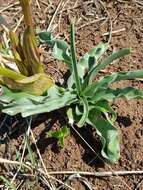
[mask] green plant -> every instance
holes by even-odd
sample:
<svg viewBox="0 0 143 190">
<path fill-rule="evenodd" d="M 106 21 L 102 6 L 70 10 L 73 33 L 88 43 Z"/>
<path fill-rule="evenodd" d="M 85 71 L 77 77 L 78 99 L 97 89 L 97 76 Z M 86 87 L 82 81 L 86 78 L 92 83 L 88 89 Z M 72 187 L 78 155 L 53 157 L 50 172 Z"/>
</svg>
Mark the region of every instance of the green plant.
<svg viewBox="0 0 143 190">
<path fill-rule="evenodd" d="M 61 129 L 54 131 L 50 130 L 48 133 L 47 131 L 46 138 L 52 138 L 50 137 L 55 138 L 57 139 L 60 146 L 63 147 L 64 145 L 64 140 L 70 133 L 70 129 L 66 126 L 62 127 Z"/>
<path fill-rule="evenodd" d="M 108 161 L 112 163 L 118 160 L 120 155 L 119 146 L 118 130 L 114 128 L 114 124 L 116 120 L 116 114 L 110 105 L 109 102 L 116 98 L 124 98 L 128 99 L 137 98 L 143 98 L 143 91 L 136 89 L 132 87 L 126 87 L 122 89 L 112 89 L 109 85 L 117 81 L 124 80 L 129 80 L 143 77 L 143 70 L 132 71 L 126 72 L 113 73 L 109 75 L 102 77 L 98 80 L 94 80 L 94 79 L 100 71 L 115 60 L 130 53 L 130 49 L 122 49 L 112 54 L 103 61 L 100 58 L 108 48 L 108 44 L 100 43 L 97 47 L 93 48 L 87 53 L 78 61 L 76 57 L 74 27 L 72 24 L 71 29 L 71 43 L 70 48 L 67 43 L 60 40 L 54 39 L 51 35 L 46 32 L 43 32 L 39 34 L 41 41 L 46 42 L 53 46 L 53 56 L 57 59 L 63 61 L 68 64 L 71 72 L 71 75 L 68 80 L 67 84 L 68 84 L 67 88 L 72 94 L 77 93 L 76 99 L 69 108 L 67 113 L 69 118 L 70 123 L 76 122 L 77 126 L 81 127 L 86 124 L 86 123 L 95 128 L 98 134 L 101 138 L 102 144 L 102 149 L 101 153 L 104 158 Z"/>
<path fill-rule="evenodd" d="M 10 39 L 11 48 L 10 55 L 8 53 L 5 47 L 3 45 L 0 52 L 2 56 L 1 60 L 0 61 L 0 84 L 7 86 L 10 89 L 25 92 L 36 95 L 41 95 L 47 91 L 54 83 L 53 79 L 44 73 L 44 69 L 42 64 L 40 60 L 40 56 L 38 51 L 36 38 L 34 32 L 32 24 L 32 20 L 29 0 L 20 0 L 20 3 L 23 10 L 24 15 L 24 19 L 26 27 L 25 31 L 24 32 L 22 40 L 21 37 L 16 35 L 16 33 L 10 30 L 8 30 L 8 34 Z M 7 64 L 7 60 L 16 64 L 17 69 L 16 71 L 11 67 Z"/>
<path fill-rule="evenodd" d="M 100 71 L 115 60 L 130 53 L 130 49 L 122 49 L 118 51 L 113 53 L 105 59 L 103 61 L 101 58 L 104 53 L 108 48 L 108 44 L 100 43 L 97 47 L 93 48 L 87 53 L 78 61 L 76 57 L 75 42 L 74 27 L 72 23 L 71 28 L 71 41 L 70 46 L 64 41 L 55 39 L 50 33 L 46 31 L 39 33 L 40 38 L 42 42 L 48 42 L 53 48 L 53 54 L 56 59 L 64 61 L 65 63 L 69 65 L 71 75 L 70 76 L 67 82 L 67 86 L 65 88 L 54 85 L 50 88 L 44 96 L 36 96 L 32 95 L 22 92 L 13 92 L 6 87 L 3 87 L 3 93 L 0 97 L 1 107 L 2 111 L 10 115 L 14 115 L 21 113 L 23 117 L 25 117 L 36 114 L 53 111 L 66 106 L 67 108 L 67 113 L 69 120 L 70 125 L 76 122 L 78 127 L 83 127 L 86 123 L 96 129 L 97 133 L 101 138 L 102 143 L 102 147 L 101 154 L 108 162 L 113 163 L 119 159 L 120 154 L 119 147 L 119 143 L 118 132 L 116 128 L 114 128 L 114 124 L 116 120 L 116 114 L 110 105 L 109 102 L 116 98 L 124 98 L 128 99 L 137 98 L 143 98 L 143 91 L 132 87 L 126 87 L 122 89 L 112 89 L 110 85 L 116 81 L 125 80 L 130 80 L 138 78 L 143 78 L 143 70 L 132 71 L 124 72 L 112 73 L 106 76 L 103 76 L 98 79 L 94 80 L 94 79 Z"/>
<path fill-rule="evenodd" d="M 10 189 L 11 190 L 16 190 L 16 187 L 12 184 L 10 180 L 6 179 L 4 176 L 0 176 L 0 181 L 4 182 L 6 187 Z"/>
</svg>

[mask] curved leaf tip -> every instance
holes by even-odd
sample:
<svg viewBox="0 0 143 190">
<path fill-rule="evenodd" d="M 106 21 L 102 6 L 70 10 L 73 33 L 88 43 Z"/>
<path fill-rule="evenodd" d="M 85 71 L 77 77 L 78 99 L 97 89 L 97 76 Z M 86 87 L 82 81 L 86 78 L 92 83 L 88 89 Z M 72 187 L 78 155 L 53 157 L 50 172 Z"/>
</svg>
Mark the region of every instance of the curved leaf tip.
<svg viewBox="0 0 143 190">
<path fill-rule="evenodd" d="M 111 123 L 107 120 L 103 119 L 99 119 L 95 117 L 94 116 L 96 111 L 94 108 L 90 113 L 87 122 L 88 123 L 93 127 L 96 129 L 98 135 L 101 137 L 102 147 L 101 153 L 103 157 L 104 157 L 107 162 L 111 163 L 111 164 L 116 162 L 119 158 L 120 157 L 120 153 L 119 138 L 117 129 L 113 127 Z"/>
</svg>

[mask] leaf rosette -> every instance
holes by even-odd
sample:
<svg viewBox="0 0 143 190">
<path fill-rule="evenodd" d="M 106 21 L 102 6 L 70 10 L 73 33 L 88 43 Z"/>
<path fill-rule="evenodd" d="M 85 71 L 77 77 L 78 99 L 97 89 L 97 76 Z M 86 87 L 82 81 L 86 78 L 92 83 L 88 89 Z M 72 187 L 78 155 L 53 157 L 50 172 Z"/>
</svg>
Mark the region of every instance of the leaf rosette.
<svg viewBox="0 0 143 190">
<path fill-rule="evenodd" d="M 114 127 L 117 115 L 109 104 L 116 98 L 125 98 L 129 100 L 134 98 L 138 99 L 143 97 L 143 90 L 137 89 L 133 87 L 126 87 L 122 88 L 112 89 L 111 84 L 118 81 L 125 80 L 130 80 L 139 79 L 143 78 L 143 70 L 113 73 L 100 77 L 100 73 L 104 68 L 110 64 L 116 64 L 115 60 L 127 55 L 132 51 L 126 48 L 117 51 L 113 53 L 103 60 L 102 57 L 108 48 L 108 43 L 101 43 L 92 49 L 81 58 L 77 61 L 76 54 L 74 28 L 71 24 L 71 42 L 70 46 L 64 41 L 60 40 L 56 40 L 53 36 L 48 34 L 48 32 L 44 31 L 39 34 L 40 40 L 48 44 L 53 47 L 53 56 L 57 59 L 66 63 L 69 67 L 71 74 L 67 82 L 67 89 L 71 92 L 75 94 L 77 100 L 70 105 L 67 112 L 70 124 L 76 123 L 77 126 L 81 127 L 87 124 L 92 127 L 96 129 L 98 135 L 100 136 L 102 144 L 102 148 L 101 153 L 105 160 L 111 163 L 115 162 L 119 159 L 120 151 L 118 131 L 116 127 Z M 98 75 L 99 80 L 95 80 L 95 77 Z"/>
<path fill-rule="evenodd" d="M 28 4 L 28 0 L 24 1 L 21 0 L 21 5 L 25 11 L 24 15 L 26 20 L 27 28 L 25 31 L 22 45 L 17 37 L 11 32 L 11 38 L 13 50 L 13 55 L 17 66 L 20 72 L 18 73 L 5 67 L 0 67 L 1 81 L 3 85 L 0 99 L 1 111 L 13 116 L 20 113 L 24 117 L 42 113 L 49 112 L 65 107 L 67 108 L 67 115 L 69 119 L 69 122 L 72 126 L 75 122 L 78 127 L 81 127 L 87 124 L 96 129 L 98 135 L 101 137 L 102 147 L 101 153 L 105 160 L 111 163 L 115 162 L 119 159 L 120 153 L 119 139 L 117 127 L 114 127 L 117 115 L 112 108 L 110 103 L 116 98 L 125 98 L 129 100 L 134 98 L 138 99 L 143 97 L 143 90 L 137 89 L 131 86 L 122 88 L 113 89 L 111 84 L 118 81 L 125 80 L 143 79 L 143 70 L 112 73 L 104 76 L 98 74 L 110 64 L 116 64 L 115 60 L 127 55 L 132 51 L 126 48 L 114 52 L 103 60 L 102 57 L 108 48 L 108 44 L 104 43 L 99 44 L 88 52 L 81 58 L 78 61 L 76 53 L 74 27 L 71 23 L 70 42 L 69 46 L 67 42 L 54 38 L 51 33 L 45 31 L 39 32 L 40 41 L 47 44 L 53 48 L 53 56 L 58 60 L 62 61 L 69 66 L 70 75 L 65 86 L 61 87 L 54 85 L 53 79 L 52 79 L 43 72 L 43 67 L 40 60 L 36 44 L 36 41 L 34 33 L 31 27 L 32 22 L 26 11 L 29 9 Z M 49 134 L 60 140 L 61 145 L 63 145 L 65 135 L 62 130 L 60 131 L 51 133 Z M 94 79 L 98 76 L 98 79 Z"/>
</svg>

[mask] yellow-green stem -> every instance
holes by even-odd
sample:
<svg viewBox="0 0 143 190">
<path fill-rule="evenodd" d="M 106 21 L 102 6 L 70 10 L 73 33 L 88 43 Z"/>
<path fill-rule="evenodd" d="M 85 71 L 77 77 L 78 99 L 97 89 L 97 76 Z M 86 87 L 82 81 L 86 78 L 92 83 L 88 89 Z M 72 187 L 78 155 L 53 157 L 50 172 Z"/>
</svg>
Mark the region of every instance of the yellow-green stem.
<svg viewBox="0 0 143 190">
<path fill-rule="evenodd" d="M 27 27 L 28 26 L 32 27 L 32 18 L 30 6 L 30 0 L 20 0 L 20 2 L 23 12 L 24 16 L 24 20 Z"/>
<path fill-rule="evenodd" d="M 25 76 L 21 74 L 6 68 L 4 68 L 0 66 L 0 75 L 4 77 L 6 77 L 16 80 L 21 80 L 25 78 Z"/>
<path fill-rule="evenodd" d="M 20 1 L 22 8 L 24 16 L 24 20 L 26 25 L 26 29 L 24 33 L 23 44 L 23 48 L 26 60 L 29 65 L 29 69 L 31 67 L 32 74 L 31 72 L 30 75 L 41 73 L 45 72 L 44 71 L 42 63 L 40 61 L 40 56 L 38 51 L 36 37 L 33 29 L 32 22 L 32 16 L 30 6 L 30 0 L 20 0 Z"/>
</svg>

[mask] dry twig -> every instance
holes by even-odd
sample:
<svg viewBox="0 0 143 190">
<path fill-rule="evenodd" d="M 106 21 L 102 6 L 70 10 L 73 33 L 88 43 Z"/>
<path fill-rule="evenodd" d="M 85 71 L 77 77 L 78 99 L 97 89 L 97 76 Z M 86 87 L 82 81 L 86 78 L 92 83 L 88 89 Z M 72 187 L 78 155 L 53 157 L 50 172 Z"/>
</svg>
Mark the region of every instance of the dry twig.
<svg viewBox="0 0 143 190">
<path fill-rule="evenodd" d="M 40 4 L 38 0 L 36 0 L 36 3 L 39 9 L 41 9 Z"/>
<path fill-rule="evenodd" d="M 7 10 L 8 10 L 13 7 L 19 5 L 19 2 L 14 2 L 16 3 L 13 3 L 1 9 L 0 12 L 1 13 Z"/>
<path fill-rule="evenodd" d="M 77 174 L 85 176 L 89 176 L 102 177 L 118 176 L 133 175 L 143 175 L 143 170 L 138 170 L 140 171 L 136 170 L 131 170 L 133 171 L 113 171 L 109 172 L 111 171 L 103 172 L 86 172 L 82 171 L 84 172 L 80 171 L 61 171 L 49 172 L 50 175 L 62 175 L 60 174 L 65 175 L 72 175 Z"/>
<path fill-rule="evenodd" d="M 59 30 L 59 34 L 60 32 L 60 30 L 61 20 L 64 9 L 69 2 L 69 0 L 67 0 L 63 5 L 61 10 L 60 13 L 58 24 Z"/>
<path fill-rule="evenodd" d="M 16 161 L 7 160 L 7 159 L 0 158 L 0 163 L 7 164 L 17 165 L 22 166 L 26 168 L 31 171 L 32 171 L 31 167 L 26 164 Z"/>
<path fill-rule="evenodd" d="M 50 31 L 52 25 L 57 13 L 59 10 L 62 3 L 62 0 L 61 0 L 58 6 L 57 5 L 57 9 L 56 9 L 54 14 L 51 20 L 47 29 L 47 31 Z"/>
<path fill-rule="evenodd" d="M 121 28 L 121 29 L 113 31 L 112 30 L 112 34 L 115 34 L 120 32 L 124 32 L 126 29 L 125 28 Z M 110 34 L 109 32 L 102 34 L 102 36 L 106 36 Z"/>
<path fill-rule="evenodd" d="M 36 140 L 32 131 L 31 129 L 30 131 L 31 135 L 36 148 L 36 150 L 37 152 L 43 167 L 45 171 L 44 173 L 42 170 L 43 169 L 38 169 L 38 171 L 46 176 L 50 179 L 52 179 L 58 182 L 64 186 L 70 188 L 68 189 L 75 190 L 69 186 L 61 181 L 62 180 L 59 180 L 54 177 L 50 175 L 49 176 L 49 172 L 47 170 L 41 155 L 36 143 Z"/>
<path fill-rule="evenodd" d="M 98 0 L 101 5 L 105 11 L 107 15 L 109 20 L 110 26 L 109 36 L 108 43 L 110 43 L 112 38 L 112 33 L 113 27 L 112 20 L 110 14 L 104 4 L 101 0 Z"/>
<path fill-rule="evenodd" d="M 24 16 L 22 15 L 17 24 L 13 31 L 16 32 L 17 30 L 24 18 Z"/>
<path fill-rule="evenodd" d="M 12 184 L 15 180 L 18 174 L 21 169 L 22 165 L 23 167 L 23 162 L 26 148 L 27 143 L 26 139 L 25 141 L 22 154 L 19 167 L 17 170 L 17 171 L 13 177 L 11 181 Z M 29 123 L 28 124 L 28 128 L 26 132 L 26 136 L 29 137 L 31 126 L 32 121 L 32 117 L 31 116 Z M 9 188 L 5 189 L 8 190 L 8 189 Z"/>
<path fill-rule="evenodd" d="M 90 22 L 84 24 L 77 28 L 77 30 L 79 30 L 85 27 L 98 22 L 102 21 L 106 19 L 106 17 L 102 17 L 104 18 L 100 18 Z"/>
<path fill-rule="evenodd" d="M 138 184 L 134 190 L 139 190 L 139 189 L 143 183 L 143 180 L 141 180 L 139 184 L 138 182 Z"/>
</svg>

